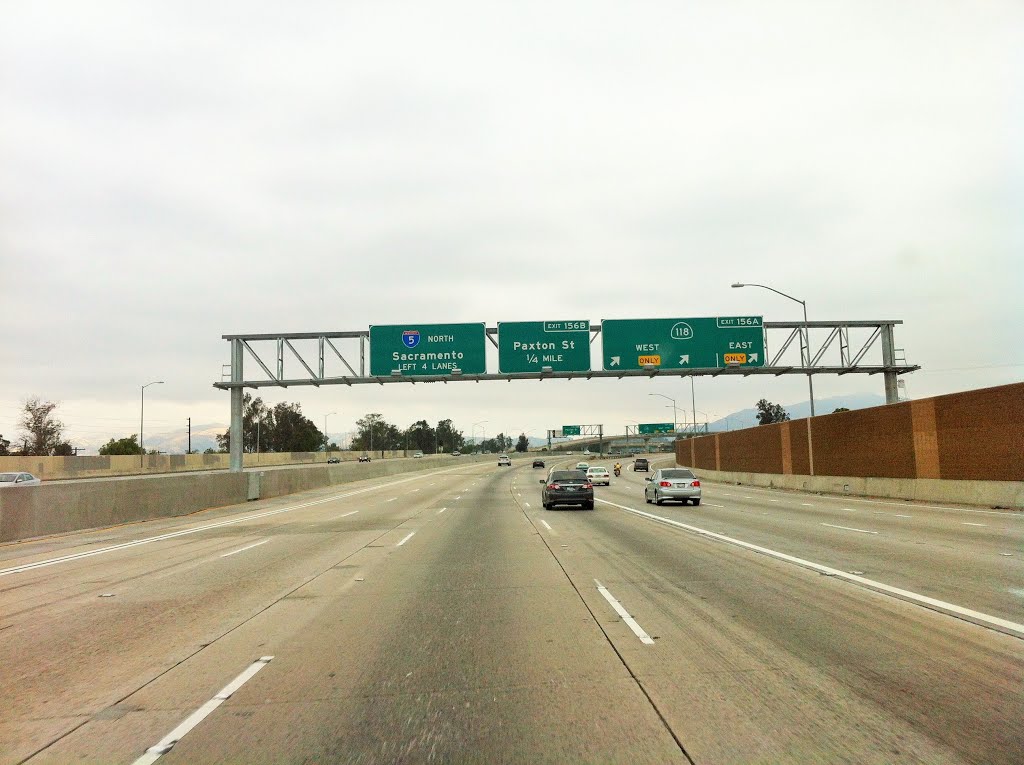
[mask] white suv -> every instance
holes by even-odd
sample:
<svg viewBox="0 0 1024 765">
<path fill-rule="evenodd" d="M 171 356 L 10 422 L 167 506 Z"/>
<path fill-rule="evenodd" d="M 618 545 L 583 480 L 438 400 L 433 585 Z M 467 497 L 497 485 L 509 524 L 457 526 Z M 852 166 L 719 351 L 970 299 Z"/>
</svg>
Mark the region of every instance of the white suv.
<svg viewBox="0 0 1024 765">
<path fill-rule="evenodd" d="M 503 454 L 498 456 L 498 466 L 511 466 L 511 461 L 509 456 Z"/>
</svg>

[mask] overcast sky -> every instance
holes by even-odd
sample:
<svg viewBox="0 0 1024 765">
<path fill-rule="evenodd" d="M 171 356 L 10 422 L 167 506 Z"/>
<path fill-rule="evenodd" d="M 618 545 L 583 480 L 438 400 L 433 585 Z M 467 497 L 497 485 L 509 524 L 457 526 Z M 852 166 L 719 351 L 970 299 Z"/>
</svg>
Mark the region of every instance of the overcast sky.
<svg viewBox="0 0 1024 765">
<path fill-rule="evenodd" d="M 730 289 L 732 281 L 761 282 L 806 300 L 811 319 L 902 319 L 895 341 L 922 370 L 906 378 L 911 398 L 1020 381 L 1024 277 L 1024 4 L 1010 1 L 840 2 L 381 2 L 373 3 L 49 2 L 6 3 L 0 33 L 0 286 L 6 340 L 0 371 L 0 434 L 12 441 L 21 404 L 30 394 L 57 401 L 73 444 L 92 444 L 138 432 L 140 384 L 165 380 L 147 391 L 147 433 L 228 421 L 228 394 L 211 388 L 229 357 L 222 334 L 365 329 L 371 324 L 709 316 L 751 314 L 770 320 L 799 320 L 800 306 L 761 289 Z M 655 379 L 263 389 L 265 401 L 297 401 L 314 421 L 340 434 L 371 410 L 400 425 L 450 416 L 468 435 L 474 424 L 538 436 L 565 423 L 600 423 L 619 433 L 625 423 L 671 420 L 656 391 L 691 407 L 688 380 Z M 752 377 L 695 383 L 698 421 L 749 407 L 761 396 L 786 405 L 807 400 L 803 378 Z M 817 396 L 883 391 L 880 376 L 816 377 Z"/>
</svg>

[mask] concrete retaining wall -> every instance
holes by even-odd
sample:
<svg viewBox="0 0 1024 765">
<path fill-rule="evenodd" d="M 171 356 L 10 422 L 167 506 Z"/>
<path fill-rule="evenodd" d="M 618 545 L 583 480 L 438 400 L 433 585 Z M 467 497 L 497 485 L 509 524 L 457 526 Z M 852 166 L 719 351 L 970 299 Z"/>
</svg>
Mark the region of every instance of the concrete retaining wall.
<svg viewBox="0 0 1024 765">
<path fill-rule="evenodd" d="M 932 479 L 791 475 L 711 470 L 699 467 L 693 467 L 699 477 L 709 481 L 834 494 L 934 502 L 980 505 L 1024 510 L 1024 483 L 1016 481 L 959 481 Z"/>
<path fill-rule="evenodd" d="M 63 483 L 47 483 L 34 487 L 7 488 L 0 491 L 0 542 L 11 542 L 35 537 L 160 518 L 180 516 L 206 509 L 247 502 L 250 475 L 259 477 L 259 498 L 269 498 L 361 480 L 417 471 L 457 467 L 461 464 L 489 463 L 497 458 L 493 455 L 467 456 L 462 457 L 438 456 L 419 459 L 377 460 L 370 463 L 347 463 L 238 473 L 220 472 L 129 478 L 101 478 Z"/>
</svg>

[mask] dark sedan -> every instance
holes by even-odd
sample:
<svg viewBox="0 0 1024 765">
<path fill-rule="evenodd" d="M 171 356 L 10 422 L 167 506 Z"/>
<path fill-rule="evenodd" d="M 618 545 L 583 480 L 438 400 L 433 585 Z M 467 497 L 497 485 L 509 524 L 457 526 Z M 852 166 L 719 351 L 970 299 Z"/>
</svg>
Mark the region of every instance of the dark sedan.
<svg viewBox="0 0 1024 765">
<path fill-rule="evenodd" d="M 539 460 L 534 460 L 532 466 L 534 468 L 544 468 L 546 463 L 542 460 L 537 459 Z"/>
<path fill-rule="evenodd" d="M 594 492 L 593 485 L 584 472 L 576 470 L 552 470 L 546 479 L 539 480 L 543 484 L 542 495 L 542 504 L 545 509 L 551 509 L 557 505 L 567 505 L 580 506 L 588 510 L 594 510 Z"/>
</svg>

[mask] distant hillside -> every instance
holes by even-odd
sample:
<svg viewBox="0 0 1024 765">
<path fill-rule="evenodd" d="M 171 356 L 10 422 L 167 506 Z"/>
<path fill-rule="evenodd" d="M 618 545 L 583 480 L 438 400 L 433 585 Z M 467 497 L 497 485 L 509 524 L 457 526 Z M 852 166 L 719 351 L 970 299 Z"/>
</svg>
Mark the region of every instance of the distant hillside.
<svg viewBox="0 0 1024 765">
<path fill-rule="evenodd" d="M 886 400 L 883 395 L 866 393 L 831 397 L 815 400 L 815 415 L 829 414 L 838 408 L 844 407 L 852 410 L 884 405 Z M 756 407 L 733 412 L 727 417 L 709 423 L 709 430 L 714 431 L 724 431 L 758 426 Z M 809 400 L 792 404 L 784 404 L 783 407 L 793 420 L 810 416 Z"/>
</svg>

